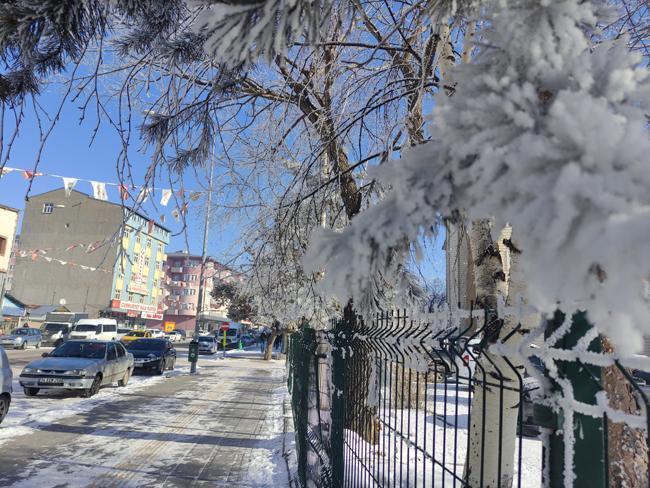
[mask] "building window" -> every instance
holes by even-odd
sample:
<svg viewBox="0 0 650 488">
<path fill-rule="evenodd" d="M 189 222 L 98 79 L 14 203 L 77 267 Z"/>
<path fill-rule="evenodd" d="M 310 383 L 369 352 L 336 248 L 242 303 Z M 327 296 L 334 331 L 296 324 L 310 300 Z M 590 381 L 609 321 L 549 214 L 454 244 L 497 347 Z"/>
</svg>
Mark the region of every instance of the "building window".
<svg viewBox="0 0 650 488">
<path fill-rule="evenodd" d="M 117 289 L 116 288 L 114 295 L 116 300 L 121 300 L 121 291 Z"/>
<path fill-rule="evenodd" d="M 140 244 L 141 242 L 141 237 L 139 233 L 136 236 L 136 243 Z"/>
<path fill-rule="evenodd" d="M 144 296 L 140 296 L 139 301 L 140 304 L 144 304 Z"/>
<path fill-rule="evenodd" d="M 146 257 L 144 259 L 144 266 L 147 266 L 148 268 L 149 264 L 149 259 L 150 258 Z"/>
<path fill-rule="evenodd" d="M 148 238 L 147 241 L 146 246 L 147 248 L 151 248 L 152 246 L 152 242 L 150 238 Z"/>
<path fill-rule="evenodd" d="M 133 293 L 129 293 L 128 296 L 128 300 L 129 302 L 133 302 L 134 298 L 134 297 Z"/>
<path fill-rule="evenodd" d="M 6 252 L 7 244 L 7 238 L 0 236 L 0 256 L 5 256 Z"/>
<path fill-rule="evenodd" d="M 44 203 L 42 209 L 42 213 L 45 214 L 51 214 L 53 213 L 54 205 L 53 203 Z"/>
<path fill-rule="evenodd" d="M 196 281 L 197 279 L 197 275 L 193 274 L 191 275 L 190 276 L 190 280 L 188 281 Z"/>
</svg>

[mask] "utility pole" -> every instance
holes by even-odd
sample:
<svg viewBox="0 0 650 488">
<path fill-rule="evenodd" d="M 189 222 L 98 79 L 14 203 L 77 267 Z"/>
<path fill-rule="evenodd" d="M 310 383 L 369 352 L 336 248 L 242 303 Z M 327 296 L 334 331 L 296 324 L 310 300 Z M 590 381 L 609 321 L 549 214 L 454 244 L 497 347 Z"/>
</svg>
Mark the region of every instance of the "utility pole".
<svg viewBox="0 0 650 488">
<path fill-rule="evenodd" d="M 206 202 L 203 242 L 199 283 L 197 311 L 195 324 L 194 337 L 192 343 L 196 343 L 195 347 L 197 351 L 195 355 L 190 354 L 191 367 L 190 372 L 192 374 L 196 373 L 198 358 L 198 338 L 200 329 L 199 324 L 201 313 L 204 303 L 204 284 L 207 255 L 207 248 L 209 228 L 211 208 L 214 170 L 214 153 L 211 159 L 209 173 L 208 192 Z M 192 344 L 190 344 L 190 352 L 193 348 Z"/>
</svg>

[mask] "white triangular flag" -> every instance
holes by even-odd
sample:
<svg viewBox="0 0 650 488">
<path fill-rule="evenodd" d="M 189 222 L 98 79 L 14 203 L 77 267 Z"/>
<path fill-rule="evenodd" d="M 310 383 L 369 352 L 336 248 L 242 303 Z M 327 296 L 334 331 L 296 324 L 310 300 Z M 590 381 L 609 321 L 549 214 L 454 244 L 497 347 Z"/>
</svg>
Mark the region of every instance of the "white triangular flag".
<svg viewBox="0 0 650 488">
<path fill-rule="evenodd" d="M 90 182 L 93 189 L 93 195 L 95 199 L 102 200 L 108 200 L 106 188 L 106 184 L 102 182 L 92 181 Z"/>
<path fill-rule="evenodd" d="M 160 203 L 161 206 L 167 206 L 168 203 L 172 195 L 172 190 L 170 189 L 163 189 L 162 191 L 162 195 Z"/>
<path fill-rule="evenodd" d="M 74 178 L 62 177 L 64 187 L 66 195 L 66 197 L 70 197 L 72 191 L 76 185 L 78 181 L 78 179 Z"/>
<path fill-rule="evenodd" d="M 140 191 L 137 197 L 136 202 L 141 204 L 146 202 L 148 198 L 151 188 L 145 187 L 143 187 Z"/>
<path fill-rule="evenodd" d="M 8 174 L 13 171 L 14 171 L 14 168 L 6 167 L 2 167 L 2 169 L 0 172 L 0 178 Z"/>
</svg>

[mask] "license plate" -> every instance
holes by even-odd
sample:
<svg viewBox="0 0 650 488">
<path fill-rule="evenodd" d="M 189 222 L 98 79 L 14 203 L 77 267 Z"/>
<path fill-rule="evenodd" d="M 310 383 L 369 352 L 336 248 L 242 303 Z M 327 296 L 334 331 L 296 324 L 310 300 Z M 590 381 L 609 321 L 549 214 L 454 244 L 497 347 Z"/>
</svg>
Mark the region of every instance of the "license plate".
<svg viewBox="0 0 650 488">
<path fill-rule="evenodd" d="M 58 378 L 42 378 L 40 379 L 39 380 L 39 384 L 62 385 L 63 384 L 62 380 Z"/>
</svg>

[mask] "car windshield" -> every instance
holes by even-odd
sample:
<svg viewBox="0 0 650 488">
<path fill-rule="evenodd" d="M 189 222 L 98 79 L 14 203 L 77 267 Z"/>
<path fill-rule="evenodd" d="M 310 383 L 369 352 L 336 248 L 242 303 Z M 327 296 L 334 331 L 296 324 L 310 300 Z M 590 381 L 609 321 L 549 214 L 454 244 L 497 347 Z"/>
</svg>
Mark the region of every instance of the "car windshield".
<svg viewBox="0 0 650 488">
<path fill-rule="evenodd" d="M 79 358 L 100 359 L 105 357 L 106 347 L 106 343 L 94 342 L 76 342 L 67 342 L 63 344 L 50 353 L 50 357 L 72 357 Z"/>
<path fill-rule="evenodd" d="M 68 326 L 67 324 L 47 323 L 44 330 L 47 332 L 54 333 L 58 332 L 65 331 L 67 330 Z"/>
<path fill-rule="evenodd" d="M 15 329 L 12 331 L 12 335 L 27 335 L 28 333 L 27 331 L 30 329 L 26 328 L 18 328 L 20 329 Z"/>
<path fill-rule="evenodd" d="M 80 324 L 75 327 L 75 331 L 80 332 L 96 332 L 97 330 L 97 325 L 91 324 Z"/>
<path fill-rule="evenodd" d="M 236 336 L 238 331 L 237 329 L 229 329 L 226 331 L 226 335 L 227 337 L 232 336 Z"/>
<path fill-rule="evenodd" d="M 132 331 L 127 335 L 134 337 L 145 337 L 146 333 L 145 331 Z"/>
<path fill-rule="evenodd" d="M 200 336 L 198 340 L 200 341 L 198 342 L 214 342 L 214 341 L 213 337 L 209 336 Z"/>
<path fill-rule="evenodd" d="M 131 329 L 123 328 L 118 328 L 118 333 L 126 334 L 131 332 Z"/>
<path fill-rule="evenodd" d="M 127 348 L 130 350 L 150 350 L 161 351 L 165 349 L 166 341 L 157 339 L 140 339 L 127 344 Z"/>
</svg>

